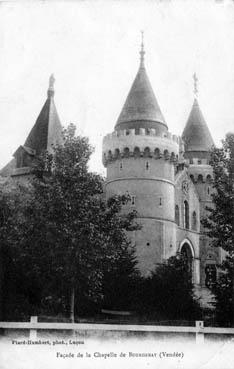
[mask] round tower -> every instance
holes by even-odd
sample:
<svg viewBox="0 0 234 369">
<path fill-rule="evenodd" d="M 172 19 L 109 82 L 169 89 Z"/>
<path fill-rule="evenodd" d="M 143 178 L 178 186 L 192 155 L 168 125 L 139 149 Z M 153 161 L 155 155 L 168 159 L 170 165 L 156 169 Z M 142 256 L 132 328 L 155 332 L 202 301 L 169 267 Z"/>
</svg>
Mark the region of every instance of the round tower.
<svg viewBox="0 0 234 369">
<path fill-rule="evenodd" d="M 144 62 L 144 49 L 142 41 L 140 56 L 140 66 L 137 74 L 116 124 L 114 132 L 103 138 L 103 164 L 107 169 L 106 192 L 108 197 L 117 194 L 123 194 L 128 193 L 131 197 L 131 202 L 123 206 L 128 210 L 136 209 L 138 216 L 138 221 L 142 226 L 141 230 L 129 233 L 131 238 L 136 247 L 140 270 L 145 276 L 154 269 L 156 264 L 176 253 L 176 228 L 174 216 L 175 191 L 174 184 L 174 166 L 178 158 L 179 150 L 179 138 L 168 132 L 168 128 L 160 109 L 146 73 Z"/>
</svg>

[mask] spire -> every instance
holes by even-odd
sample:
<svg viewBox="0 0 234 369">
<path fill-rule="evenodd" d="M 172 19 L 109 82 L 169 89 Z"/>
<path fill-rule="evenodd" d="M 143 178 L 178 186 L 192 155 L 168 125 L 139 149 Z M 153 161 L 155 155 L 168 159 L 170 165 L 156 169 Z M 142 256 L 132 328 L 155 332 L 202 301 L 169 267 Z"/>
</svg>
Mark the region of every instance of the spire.
<svg viewBox="0 0 234 369">
<path fill-rule="evenodd" d="M 144 48 L 144 31 L 141 31 L 141 43 L 140 58 L 140 68 L 144 68 L 144 57 L 145 53 Z"/>
<path fill-rule="evenodd" d="M 185 127 L 183 132 L 182 137 L 185 143 L 185 152 L 193 151 L 208 152 L 214 144 L 212 137 L 206 122 L 204 118 L 197 99 L 198 91 L 197 82 L 198 84 L 198 79 L 196 73 L 193 74 L 194 86 L 194 102 Z"/>
<path fill-rule="evenodd" d="M 24 146 L 31 149 L 35 150 L 36 154 L 40 154 L 44 150 L 51 150 L 52 145 L 61 141 L 61 136 L 62 128 L 53 97 L 54 95 L 54 85 L 55 79 L 52 73 L 49 79 L 49 87 L 47 93 L 48 97 L 34 125 L 25 142 Z"/>
<path fill-rule="evenodd" d="M 54 87 L 55 79 L 53 74 L 52 73 L 49 79 L 49 87 L 47 91 L 47 95 L 49 99 L 50 98 L 54 96 Z"/>
<path fill-rule="evenodd" d="M 144 128 L 158 128 L 160 125 L 160 130 L 164 131 L 167 130 L 167 126 L 155 96 L 148 77 L 146 71 L 144 64 L 144 57 L 145 53 L 144 46 L 144 34 L 142 30 L 141 35 L 140 65 L 136 76 L 121 112 L 117 121 L 115 128 L 116 130 L 121 129 Z"/>
</svg>

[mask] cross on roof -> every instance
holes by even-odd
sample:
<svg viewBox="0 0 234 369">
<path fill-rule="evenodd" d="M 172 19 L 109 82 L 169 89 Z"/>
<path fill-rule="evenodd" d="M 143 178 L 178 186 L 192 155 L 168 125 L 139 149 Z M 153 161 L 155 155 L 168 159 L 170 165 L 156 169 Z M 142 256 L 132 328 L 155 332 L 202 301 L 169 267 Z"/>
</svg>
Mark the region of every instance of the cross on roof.
<svg viewBox="0 0 234 369">
<path fill-rule="evenodd" d="M 141 43 L 140 58 L 141 66 L 145 65 L 144 64 L 144 53 L 145 55 L 144 46 L 144 31 L 141 31 Z"/>
<path fill-rule="evenodd" d="M 198 79 L 196 73 L 193 74 L 194 86 L 194 94 L 196 98 L 198 94 Z"/>
</svg>

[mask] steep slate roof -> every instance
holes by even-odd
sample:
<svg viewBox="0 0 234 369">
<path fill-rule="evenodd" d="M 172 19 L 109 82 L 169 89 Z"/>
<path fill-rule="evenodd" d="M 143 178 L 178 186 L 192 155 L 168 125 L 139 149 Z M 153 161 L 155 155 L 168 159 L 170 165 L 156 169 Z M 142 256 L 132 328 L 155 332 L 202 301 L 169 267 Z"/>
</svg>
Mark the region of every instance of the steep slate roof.
<svg viewBox="0 0 234 369">
<path fill-rule="evenodd" d="M 37 155 L 41 153 L 44 150 L 51 150 L 51 145 L 61 141 L 61 134 L 62 128 L 58 114 L 55 105 L 53 97 L 54 97 L 54 79 L 53 74 L 50 78 L 50 83 L 49 88 L 47 94 L 47 99 L 34 125 L 25 142 L 24 146 L 35 150 Z"/>
<path fill-rule="evenodd" d="M 185 143 L 185 151 L 209 151 L 214 144 L 211 134 L 202 113 L 199 106 L 197 99 L 195 98 L 192 108 L 185 127 L 183 132 L 182 137 Z"/>
<path fill-rule="evenodd" d="M 140 53 L 141 57 L 141 60 L 139 69 L 131 88 L 119 117 L 116 124 L 115 129 L 119 129 L 125 126 L 127 122 L 146 121 L 152 121 L 151 128 L 158 126 L 153 122 L 157 122 L 167 126 L 155 96 L 145 69 L 144 62 L 144 54 L 143 43 L 142 48 Z"/>
<path fill-rule="evenodd" d="M 26 140 L 24 145 L 19 147 L 14 154 L 15 158 L 12 159 L 5 167 L 0 170 L 0 176 L 10 176 L 16 168 L 16 157 L 18 152 L 23 149 L 30 155 L 36 155 L 40 154 L 44 150 L 51 150 L 53 144 L 61 142 L 62 136 L 61 137 L 62 128 L 58 114 L 55 106 L 54 99 L 54 84 L 55 80 L 52 74 L 49 81 L 49 87 L 47 93 L 47 98 L 45 103 L 35 123 Z"/>
</svg>

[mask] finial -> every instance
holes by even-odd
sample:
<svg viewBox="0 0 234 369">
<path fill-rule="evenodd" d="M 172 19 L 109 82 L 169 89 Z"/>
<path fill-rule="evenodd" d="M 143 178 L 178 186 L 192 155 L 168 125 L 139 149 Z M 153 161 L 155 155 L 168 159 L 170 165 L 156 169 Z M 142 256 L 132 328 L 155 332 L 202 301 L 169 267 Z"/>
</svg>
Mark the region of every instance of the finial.
<svg viewBox="0 0 234 369">
<path fill-rule="evenodd" d="M 198 95 L 198 79 L 196 73 L 193 74 L 194 86 L 194 95 L 196 99 Z"/>
<path fill-rule="evenodd" d="M 144 67 L 144 57 L 145 53 L 144 48 L 144 31 L 141 31 L 141 43 L 140 58 L 140 67 Z"/>
<path fill-rule="evenodd" d="M 53 74 L 52 73 L 49 79 L 49 87 L 47 93 L 48 97 L 53 97 L 54 95 L 54 85 L 55 79 Z"/>
</svg>

